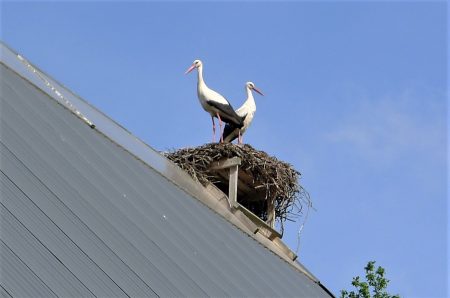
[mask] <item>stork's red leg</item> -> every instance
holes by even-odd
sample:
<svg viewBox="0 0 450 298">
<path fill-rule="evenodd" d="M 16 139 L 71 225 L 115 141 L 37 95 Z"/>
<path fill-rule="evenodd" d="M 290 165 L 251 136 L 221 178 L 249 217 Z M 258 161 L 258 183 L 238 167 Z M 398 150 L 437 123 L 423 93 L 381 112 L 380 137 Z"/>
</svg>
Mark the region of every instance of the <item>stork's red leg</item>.
<svg viewBox="0 0 450 298">
<path fill-rule="evenodd" d="M 212 121 L 213 133 L 213 143 L 215 143 L 215 126 L 214 117 L 211 117 Z"/>
<path fill-rule="evenodd" d="M 217 117 L 219 120 L 220 136 L 220 142 L 223 143 L 223 137 L 222 126 L 222 122 L 219 114 L 217 111 L 216 115 L 217 113 Z"/>
</svg>

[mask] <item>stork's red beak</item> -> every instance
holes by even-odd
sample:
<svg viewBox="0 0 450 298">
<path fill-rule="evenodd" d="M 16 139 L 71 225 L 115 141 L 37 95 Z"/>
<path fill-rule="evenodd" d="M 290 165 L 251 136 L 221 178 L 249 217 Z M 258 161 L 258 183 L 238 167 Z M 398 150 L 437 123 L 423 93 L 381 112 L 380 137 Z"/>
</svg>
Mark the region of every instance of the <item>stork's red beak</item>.
<svg viewBox="0 0 450 298">
<path fill-rule="evenodd" d="M 253 90 L 260 94 L 260 95 L 264 96 L 264 95 L 260 90 L 255 87 L 253 87 Z"/>
<path fill-rule="evenodd" d="M 195 67 L 195 64 L 194 64 L 190 66 L 185 73 L 186 74 L 190 73 Z"/>
</svg>

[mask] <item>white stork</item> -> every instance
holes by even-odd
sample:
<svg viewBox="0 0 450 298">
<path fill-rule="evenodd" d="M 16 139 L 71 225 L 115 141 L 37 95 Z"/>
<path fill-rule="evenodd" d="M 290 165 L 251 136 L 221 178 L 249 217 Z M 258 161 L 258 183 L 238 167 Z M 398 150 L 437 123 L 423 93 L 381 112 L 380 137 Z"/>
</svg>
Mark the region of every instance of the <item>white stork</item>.
<svg viewBox="0 0 450 298">
<path fill-rule="evenodd" d="M 231 124 L 235 127 L 241 128 L 243 125 L 243 118 L 237 115 L 230 103 L 221 95 L 213 90 L 207 87 L 204 81 L 203 76 L 203 68 L 201 60 L 195 60 L 191 66 L 187 70 L 184 74 L 187 74 L 197 67 L 198 73 L 198 77 L 197 92 L 199 100 L 204 110 L 208 112 L 211 116 L 213 127 L 213 142 L 215 142 L 215 126 L 214 117 L 218 117 L 219 121 L 221 140 L 223 143 L 222 132 L 222 120 L 227 123 Z"/>
<path fill-rule="evenodd" d="M 264 95 L 255 85 L 253 82 L 247 82 L 246 85 L 247 98 L 243 105 L 238 109 L 237 108 L 236 112 L 239 116 L 244 117 L 244 125 L 240 128 L 231 124 L 227 124 L 224 129 L 223 135 L 222 137 L 224 142 L 228 143 L 233 141 L 234 139 L 238 138 L 238 144 L 242 144 L 242 135 L 250 125 L 253 119 L 254 115 L 256 111 L 256 106 L 252 91 L 253 90 L 261 95 Z"/>
</svg>

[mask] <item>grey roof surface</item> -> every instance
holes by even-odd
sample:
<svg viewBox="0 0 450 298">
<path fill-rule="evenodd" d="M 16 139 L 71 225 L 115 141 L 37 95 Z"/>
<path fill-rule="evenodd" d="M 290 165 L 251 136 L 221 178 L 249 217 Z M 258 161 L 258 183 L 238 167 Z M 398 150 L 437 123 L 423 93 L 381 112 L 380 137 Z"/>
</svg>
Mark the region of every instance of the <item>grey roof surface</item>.
<svg viewBox="0 0 450 298">
<path fill-rule="evenodd" d="M 1 195 L 0 210 L 1 219 L 0 228 L 0 291 L 2 296 L 23 297 L 83 297 L 92 296 L 115 297 L 129 296 L 196 297 L 208 296 L 283 297 L 329 297 L 328 293 L 315 281 L 286 262 L 267 248 L 206 206 L 200 201 L 174 183 L 169 175 L 163 174 L 174 165 L 150 152 L 142 154 L 153 157 L 138 156 L 104 131 L 92 129 L 76 116 L 71 108 L 52 97 L 37 83 L 30 80 L 13 64 L 3 60 L 1 65 L 0 184 Z M 121 134 L 119 127 L 112 133 Z"/>
</svg>

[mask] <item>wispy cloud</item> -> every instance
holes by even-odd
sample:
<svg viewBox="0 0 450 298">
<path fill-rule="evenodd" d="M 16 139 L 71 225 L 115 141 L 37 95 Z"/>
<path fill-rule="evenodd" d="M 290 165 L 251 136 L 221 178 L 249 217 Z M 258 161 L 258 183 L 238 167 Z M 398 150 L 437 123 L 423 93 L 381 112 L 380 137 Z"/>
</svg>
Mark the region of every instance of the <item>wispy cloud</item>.
<svg viewBox="0 0 450 298">
<path fill-rule="evenodd" d="M 387 95 L 376 98 L 365 95 L 358 94 L 359 100 L 352 100 L 354 106 L 334 128 L 325 135 L 326 139 L 331 142 L 347 146 L 361 156 L 376 162 L 388 162 L 409 154 L 427 154 L 433 159 L 445 157 L 446 135 L 446 104 L 445 95 L 428 92 L 421 92 L 405 91 L 397 95 Z"/>
</svg>

